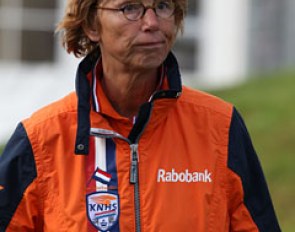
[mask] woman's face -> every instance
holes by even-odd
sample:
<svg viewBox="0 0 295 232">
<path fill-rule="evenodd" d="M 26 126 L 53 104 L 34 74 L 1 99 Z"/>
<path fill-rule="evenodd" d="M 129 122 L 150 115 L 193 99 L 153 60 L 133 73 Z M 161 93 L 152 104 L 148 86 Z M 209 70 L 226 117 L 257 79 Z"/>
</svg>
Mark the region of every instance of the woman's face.
<svg viewBox="0 0 295 232">
<path fill-rule="evenodd" d="M 99 32 L 95 39 L 100 45 L 103 62 L 112 67 L 116 67 L 113 65 L 123 65 L 123 67 L 130 69 L 147 69 L 159 67 L 165 59 L 173 44 L 177 33 L 177 28 L 174 15 L 166 19 L 159 18 L 152 9 L 148 9 L 143 17 L 137 21 L 128 21 L 121 11 L 115 11 L 98 9 L 97 17 L 100 23 Z M 120 8 L 131 2 L 127 0 L 103 0 L 100 6 L 110 8 Z M 150 0 L 143 0 L 142 3 L 146 6 L 151 6 L 154 2 Z"/>
</svg>

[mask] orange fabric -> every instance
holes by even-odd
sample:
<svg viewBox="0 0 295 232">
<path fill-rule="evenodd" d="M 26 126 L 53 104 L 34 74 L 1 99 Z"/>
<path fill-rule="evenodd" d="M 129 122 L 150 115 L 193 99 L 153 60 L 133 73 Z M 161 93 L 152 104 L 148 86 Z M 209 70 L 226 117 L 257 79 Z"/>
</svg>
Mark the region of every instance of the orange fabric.
<svg viewBox="0 0 295 232">
<path fill-rule="evenodd" d="M 198 231 L 202 232 L 235 231 L 258 231 L 246 208 L 243 203 L 243 191 L 240 179 L 227 168 L 228 136 L 232 110 L 232 106 L 216 98 L 198 91 L 193 91 L 184 87 L 182 95 L 179 99 L 160 99 L 155 102 L 150 121 L 139 142 L 139 176 L 142 232 L 167 232 Z M 38 175 L 37 180 L 30 185 L 13 218 L 7 231 L 31 231 L 30 228 L 43 226 L 44 232 L 60 231 L 87 232 L 87 222 L 85 202 L 86 186 L 85 170 L 87 156 L 74 154 L 75 137 L 77 120 L 76 103 L 76 96 L 72 94 L 61 101 L 55 103 L 38 112 L 24 122 L 34 152 Z M 120 231 L 125 232 L 135 231 L 134 198 L 134 187 L 129 181 L 130 159 L 130 149 L 128 144 L 121 140 L 115 139 L 120 203 Z M 111 129 L 127 136 L 132 126 L 129 120 L 118 119 L 117 115 L 113 115 L 113 110 L 104 108 L 104 115 L 91 111 L 91 121 L 92 127 Z M 162 169 L 166 172 L 187 173 L 208 173 L 206 181 L 192 182 L 165 182 L 158 178 Z M 101 103 L 105 108 L 107 99 L 100 97 Z"/>
</svg>

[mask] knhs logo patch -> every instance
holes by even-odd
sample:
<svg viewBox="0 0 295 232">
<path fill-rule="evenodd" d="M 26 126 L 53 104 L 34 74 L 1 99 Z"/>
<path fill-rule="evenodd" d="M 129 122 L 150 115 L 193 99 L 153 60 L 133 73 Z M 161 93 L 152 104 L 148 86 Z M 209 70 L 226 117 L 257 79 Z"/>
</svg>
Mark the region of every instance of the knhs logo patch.
<svg viewBox="0 0 295 232">
<path fill-rule="evenodd" d="M 88 194 L 86 198 L 87 210 L 87 215 L 89 220 L 94 227 L 99 230 L 103 232 L 111 230 L 113 226 L 114 227 L 118 221 L 119 215 L 119 199 L 117 194 L 102 192 L 97 192 L 89 194 Z"/>
</svg>

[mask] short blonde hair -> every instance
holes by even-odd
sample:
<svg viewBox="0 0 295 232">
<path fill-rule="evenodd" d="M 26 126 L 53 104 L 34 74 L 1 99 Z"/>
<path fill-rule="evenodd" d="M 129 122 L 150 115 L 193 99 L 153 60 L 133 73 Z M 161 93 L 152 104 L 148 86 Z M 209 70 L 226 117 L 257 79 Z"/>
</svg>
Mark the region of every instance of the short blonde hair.
<svg viewBox="0 0 295 232">
<path fill-rule="evenodd" d="M 73 53 L 77 57 L 81 57 L 85 56 L 90 53 L 99 46 L 97 42 L 91 41 L 85 33 L 83 28 L 89 28 L 93 25 L 96 12 L 96 7 L 99 1 L 97 0 L 68 0 L 66 9 L 65 14 L 63 18 L 60 22 L 57 27 L 57 32 L 61 32 L 62 43 L 68 53 Z M 187 0 L 175 0 L 176 6 L 175 16 L 177 28 L 183 31 L 183 21 L 186 14 L 187 4 Z"/>
</svg>

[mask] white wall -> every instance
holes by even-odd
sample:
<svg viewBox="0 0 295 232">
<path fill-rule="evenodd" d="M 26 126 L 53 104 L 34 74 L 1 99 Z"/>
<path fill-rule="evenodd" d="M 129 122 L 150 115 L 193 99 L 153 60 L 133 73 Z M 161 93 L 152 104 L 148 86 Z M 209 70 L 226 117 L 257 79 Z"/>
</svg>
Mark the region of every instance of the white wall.
<svg viewBox="0 0 295 232">
<path fill-rule="evenodd" d="M 58 41 L 56 44 L 56 57 L 54 63 L 33 64 L 27 63 L 21 63 L 16 61 L 12 62 L 0 62 L 0 79 L 1 83 L 0 88 L 0 105 L 1 109 L 0 120 L 0 144 L 6 141 L 14 130 L 19 121 L 29 116 L 38 109 L 64 96 L 71 91 L 74 90 L 76 70 L 79 60 L 70 55 L 67 54 Z M 58 3 L 60 5 L 57 10 L 56 14 L 58 15 L 56 23 L 60 20 L 64 10 L 65 1 L 60 0 Z"/>
<path fill-rule="evenodd" d="M 15 128 L 19 121 L 29 116 L 39 108 L 63 96 L 74 89 L 75 75 L 76 65 L 74 60 L 67 62 L 62 68 L 60 64 L 52 64 L 54 65 L 46 64 L 42 65 L 6 64 L 0 63 L 0 79 L 1 83 L 0 88 L 0 105 L 1 109 L 0 120 L 0 143 L 5 142 Z"/>
<path fill-rule="evenodd" d="M 202 30 L 200 42 L 200 67 L 199 78 L 202 83 L 209 86 L 224 86 L 233 84 L 241 81 L 245 78 L 247 66 L 247 43 L 248 21 L 248 16 L 249 0 L 213 0 L 215 1 L 202 0 L 202 9 L 200 19 L 201 17 Z"/>
</svg>

